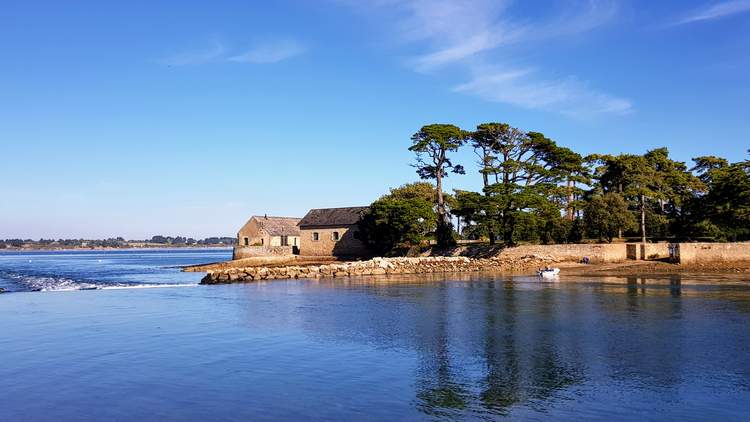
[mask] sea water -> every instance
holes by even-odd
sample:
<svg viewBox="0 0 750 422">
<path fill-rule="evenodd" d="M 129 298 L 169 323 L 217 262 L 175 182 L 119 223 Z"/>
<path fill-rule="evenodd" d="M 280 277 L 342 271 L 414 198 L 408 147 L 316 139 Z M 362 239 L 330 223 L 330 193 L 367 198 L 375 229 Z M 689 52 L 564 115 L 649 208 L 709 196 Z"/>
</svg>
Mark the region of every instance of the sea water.
<svg viewBox="0 0 750 422">
<path fill-rule="evenodd" d="M 63 421 L 135 420 L 144 421 L 268 420 L 420 420 L 451 419 L 490 420 L 506 418 L 540 420 L 749 420 L 750 410 L 750 285 L 741 277 L 572 278 L 562 275 L 559 283 L 541 283 L 534 277 L 489 274 L 319 280 L 291 280 L 215 286 L 196 285 L 202 274 L 179 272 L 177 266 L 225 259 L 229 251 L 175 251 L 2 254 L 0 260 L 3 287 L 13 292 L 0 295 L 0 420 Z M 100 290 L 72 290 L 94 286 Z"/>
</svg>

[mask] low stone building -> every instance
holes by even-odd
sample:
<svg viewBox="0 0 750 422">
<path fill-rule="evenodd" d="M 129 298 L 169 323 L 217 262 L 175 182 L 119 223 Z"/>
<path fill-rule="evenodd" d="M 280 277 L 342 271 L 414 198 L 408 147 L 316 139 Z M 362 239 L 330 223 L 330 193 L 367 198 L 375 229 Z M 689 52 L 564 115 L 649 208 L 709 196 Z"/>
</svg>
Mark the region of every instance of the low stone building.
<svg viewBox="0 0 750 422">
<path fill-rule="evenodd" d="M 366 211 L 368 207 L 348 207 L 344 208 L 311 209 L 298 224 L 300 231 L 300 255 L 315 256 L 360 257 L 369 255 L 365 244 L 359 239 L 358 224 L 364 211 Z"/>
<path fill-rule="evenodd" d="M 300 245 L 300 230 L 298 226 L 300 219 L 292 217 L 271 217 L 265 216 L 252 216 L 237 233 L 237 244 L 234 249 L 233 259 L 237 259 L 255 256 L 284 255 L 290 255 L 297 252 Z"/>
</svg>

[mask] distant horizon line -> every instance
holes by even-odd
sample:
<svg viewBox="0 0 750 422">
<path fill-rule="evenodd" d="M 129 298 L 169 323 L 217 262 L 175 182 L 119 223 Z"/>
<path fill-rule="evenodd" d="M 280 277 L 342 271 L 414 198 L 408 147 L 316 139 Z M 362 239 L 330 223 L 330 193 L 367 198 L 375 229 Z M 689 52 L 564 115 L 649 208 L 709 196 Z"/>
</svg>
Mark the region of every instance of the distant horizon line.
<svg viewBox="0 0 750 422">
<path fill-rule="evenodd" d="M 185 236 L 179 235 L 175 236 L 169 235 L 152 235 L 151 238 L 135 239 L 127 239 L 122 236 L 98 237 L 97 238 L 91 237 L 52 237 L 48 238 L 42 237 L 35 239 L 31 237 L 18 237 L 0 238 L 0 242 L 6 242 L 18 240 L 35 242 L 40 243 L 44 241 L 58 242 L 61 241 L 98 241 L 117 240 L 127 242 L 148 242 L 152 241 L 154 237 L 162 237 L 166 239 L 175 239 L 182 238 L 186 240 L 204 241 L 210 239 L 223 239 L 236 238 L 236 235 L 211 236 L 201 237 Z"/>
</svg>

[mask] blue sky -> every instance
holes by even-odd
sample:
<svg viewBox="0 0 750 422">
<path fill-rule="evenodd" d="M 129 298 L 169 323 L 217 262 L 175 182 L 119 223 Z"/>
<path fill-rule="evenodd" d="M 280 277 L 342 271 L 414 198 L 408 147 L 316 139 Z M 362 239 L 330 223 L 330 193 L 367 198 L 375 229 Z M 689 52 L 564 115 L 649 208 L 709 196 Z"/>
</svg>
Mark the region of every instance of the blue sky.
<svg viewBox="0 0 750 422">
<path fill-rule="evenodd" d="M 707 154 L 722 155 L 736 162 L 747 156 L 750 89 L 750 0 L 591 0 L 506 1 L 414 0 L 339 0 L 251 2 L 130 1 L 126 2 L 5 0 L 0 15 L 0 144 L 1 170 L 0 237 L 144 237 L 156 234 L 197 236 L 232 235 L 250 214 L 302 216 L 309 208 L 368 204 L 391 187 L 415 180 L 408 139 L 423 123 L 448 122 L 470 129 L 485 121 L 504 121 L 525 130 L 539 131 L 578 152 L 637 152 L 666 145 L 680 161 Z M 448 188 L 478 188 L 480 176 L 470 170 L 466 176 L 451 177 Z M 467 148 L 456 160 L 473 170 L 474 155 Z"/>
</svg>

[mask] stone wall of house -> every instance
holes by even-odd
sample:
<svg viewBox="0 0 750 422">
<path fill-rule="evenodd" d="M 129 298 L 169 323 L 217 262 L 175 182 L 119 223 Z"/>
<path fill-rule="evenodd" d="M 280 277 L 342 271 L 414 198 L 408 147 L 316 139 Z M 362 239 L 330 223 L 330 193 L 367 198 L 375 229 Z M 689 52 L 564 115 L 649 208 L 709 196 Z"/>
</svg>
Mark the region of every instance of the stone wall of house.
<svg viewBox="0 0 750 422">
<path fill-rule="evenodd" d="M 675 250 L 678 257 L 679 263 L 684 264 L 709 263 L 726 262 L 750 261 L 750 242 L 742 242 L 740 243 L 683 243 L 675 244 Z"/>
<path fill-rule="evenodd" d="M 253 257 L 274 256 L 282 256 L 293 255 L 293 246 L 250 246 L 236 245 L 233 250 L 233 260 Z"/>
<path fill-rule="evenodd" d="M 237 234 L 237 244 L 241 246 L 282 246 L 282 236 L 271 236 L 268 231 L 262 227 L 255 218 L 253 218 L 241 228 Z M 298 236 L 288 236 L 288 246 L 300 246 L 300 240 Z"/>
<path fill-rule="evenodd" d="M 282 236 L 271 236 L 270 238 L 269 245 L 272 246 L 282 246 Z M 299 246 L 300 244 L 300 238 L 297 236 L 288 236 L 287 243 L 288 246 Z"/>
<path fill-rule="evenodd" d="M 367 248 L 360 240 L 356 238 L 357 226 L 349 226 L 351 227 L 319 228 L 302 229 L 300 239 L 300 255 L 314 256 L 362 257 L 368 254 Z M 333 236 L 334 232 L 338 232 L 340 240 L 336 241 Z M 318 233 L 318 240 L 313 240 L 313 233 Z"/>
<path fill-rule="evenodd" d="M 251 246 L 269 246 L 271 239 L 265 231 L 261 230 L 256 221 L 251 221 L 238 232 L 238 245 L 241 246 Z M 247 238 L 247 242 L 245 242 L 245 238 Z"/>
</svg>

